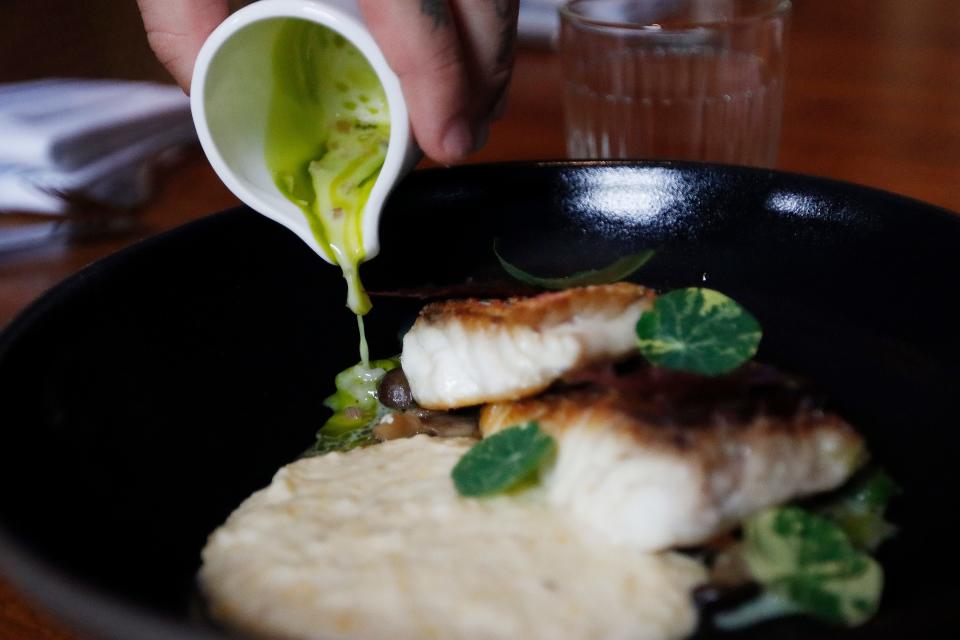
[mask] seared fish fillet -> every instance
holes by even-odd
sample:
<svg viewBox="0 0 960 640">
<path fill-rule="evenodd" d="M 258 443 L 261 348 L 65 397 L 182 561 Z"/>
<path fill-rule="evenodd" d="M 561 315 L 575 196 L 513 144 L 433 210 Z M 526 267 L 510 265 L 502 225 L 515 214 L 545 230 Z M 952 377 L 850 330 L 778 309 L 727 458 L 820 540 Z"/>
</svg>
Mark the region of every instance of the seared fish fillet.
<svg viewBox="0 0 960 640">
<path fill-rule="evenodd" d="M 451 468 L 476 441 L 469 439 L 435 439 L 423 435 L 350 451 L 303 459 L 280 470 L 269 487 L 248 498 L 208 540 L 199 580 L 215 617 L 247 632 L 269 638 L 361 640 L 667 640 L 685 638 L 696 628 L 697 614 L 689 592 L 706 579 L 703 567 L 694 560 L 675 553 L 645 554 L 580 536 L 580 529 L 565 514 L 537 500 L 512 496 L 478 500 L 459 497 L 450 478 Z"/>
<path fill-rule="evenodd" d="M 747 516 L 764 508 L 840 486 L 864 458 L 864 445 L 860 436 L 838 416 L 823 412 L 791 382 L 769 377 L 769 369 L 752 365 L 726 379 L 701 379 L 649 369 L 620 384 L 607 380 L 603 386 L 552 392 L 533 398 L 490 405 L 482 410 L 480 427 L 484 437 L 510 426 L 534 420 L 558 441 L 557 461 L 544 479 L 548 500 L 569 510 L 577 518 L 611 540 L 647 550 L 696 545 L 730 529 Z"/>
<path fill-rule="evenodd" d="M 402 365 L 414 397 L 420 406 L 431 409 L 447 409 L 524 397 L 540 392 L 566 373 L 597 361 L 619 358 L 636 350 L 635 325 L 642 312 L 652 304 L 655 295 L 642 287 L 626 283 L 572 289 L 525 298 L 502 300 L 458 300 L 427 305 L 403 340 Z"/>
</svg>

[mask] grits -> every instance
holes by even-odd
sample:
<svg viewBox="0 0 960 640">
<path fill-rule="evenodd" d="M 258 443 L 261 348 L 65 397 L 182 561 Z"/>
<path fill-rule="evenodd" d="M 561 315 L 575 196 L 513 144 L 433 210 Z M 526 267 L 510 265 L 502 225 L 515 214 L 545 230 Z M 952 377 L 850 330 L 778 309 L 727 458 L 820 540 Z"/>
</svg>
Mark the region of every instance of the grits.
<svg viewBox="0 0 960 640">
<path fill-rule="evenodd" d="M 478 500 L 459 498 L 450 479 L 451 468 L 476 441 L 464 438 L 434 439 L 422 435 L 361 449 L 300 460 L 278 471 L 271 485 L 248 498 L 212 536 L 204 550 L 200 581 L 215 617 L 248 632 L 278 638 L 389 639 L 586 639 L 661 640 L 686 637 L 696 628 L 697 616 L 689 592 L 706 578 L 700 563 L 675 553 L 647 554 L 587 537 L 560 511 L 544 503 L 536 492 Z"/>
</svg>

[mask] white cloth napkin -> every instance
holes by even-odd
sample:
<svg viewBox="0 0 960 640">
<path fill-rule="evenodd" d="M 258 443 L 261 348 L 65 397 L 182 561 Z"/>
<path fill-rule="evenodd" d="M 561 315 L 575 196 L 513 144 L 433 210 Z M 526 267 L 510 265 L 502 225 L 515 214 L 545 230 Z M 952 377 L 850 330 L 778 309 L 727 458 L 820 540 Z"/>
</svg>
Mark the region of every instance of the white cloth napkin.
<svg viewBox="0 0 960 640">
<path fill-rule="evenodd" d="M 0 211 L 23 211 L 58 214 L 69 211 L 71 199 L 91 200 L 108 206 L 128 207 L 144 202 L 151 193 L 150 176 L 155 165 L 195 138 L 188 98 L 176 87 L 147 83 L 106 80 L 49 79 L 0 86 Z"/>
</svg>

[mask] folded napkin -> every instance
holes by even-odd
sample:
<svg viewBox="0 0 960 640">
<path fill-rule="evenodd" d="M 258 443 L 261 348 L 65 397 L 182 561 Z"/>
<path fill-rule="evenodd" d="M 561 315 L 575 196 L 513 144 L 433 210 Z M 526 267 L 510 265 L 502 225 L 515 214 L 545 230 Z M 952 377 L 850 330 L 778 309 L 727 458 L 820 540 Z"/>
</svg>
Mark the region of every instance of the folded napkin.
<svg viewBox="0 0 960 640">
<path fill-rule="evenodd" d="M 0 86 L 0 211 L 24 211 L 59 214 L 70 210 L 70 201 L 81 200 L 116 207 L 130 207 L 144 202 L 151 193 L 150 175 L 157 163 L 195 139 L 188 99 L 177 87 L 147 83 L 104 80 L 50 79 Z"/>
</svg>

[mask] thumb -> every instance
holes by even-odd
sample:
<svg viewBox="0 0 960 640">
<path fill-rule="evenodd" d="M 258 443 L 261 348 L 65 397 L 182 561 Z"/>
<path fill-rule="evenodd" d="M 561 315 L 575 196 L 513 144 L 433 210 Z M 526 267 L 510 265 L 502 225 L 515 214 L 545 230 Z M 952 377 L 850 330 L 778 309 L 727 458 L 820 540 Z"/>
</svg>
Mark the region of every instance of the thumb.
<svg viewBox="0 0 960 640">
<path fill-rule="evenodd" d="M 227 0 L 138 0 L 141 13 L 151 48 L 181 87 L 188 93 L 196 57 L 206 38 L 228 15 Z"/>
</svg>

